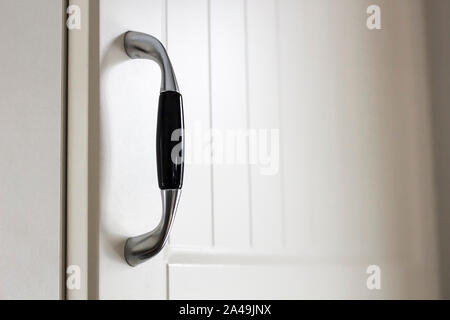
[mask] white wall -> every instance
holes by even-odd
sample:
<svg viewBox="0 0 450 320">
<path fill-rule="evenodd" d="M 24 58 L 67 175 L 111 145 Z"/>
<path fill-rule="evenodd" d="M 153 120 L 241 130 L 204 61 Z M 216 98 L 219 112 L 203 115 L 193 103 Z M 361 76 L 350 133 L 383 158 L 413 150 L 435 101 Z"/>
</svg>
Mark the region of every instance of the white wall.
<svg viewBox="0 0 450 320">
<path fill-rule="evenodd" d="M 63 263 L 63 199 L 63 131 L 64 117 L 63 109 L 64 43 L 63 34 L 64 30 L 63 1 L 45 0 L 1 0 L 0 11 L 2 48 L 0 52 L 0 230 L 0 299 L 59 299 L 63 293 L 61 282 Z"/>
</svg>

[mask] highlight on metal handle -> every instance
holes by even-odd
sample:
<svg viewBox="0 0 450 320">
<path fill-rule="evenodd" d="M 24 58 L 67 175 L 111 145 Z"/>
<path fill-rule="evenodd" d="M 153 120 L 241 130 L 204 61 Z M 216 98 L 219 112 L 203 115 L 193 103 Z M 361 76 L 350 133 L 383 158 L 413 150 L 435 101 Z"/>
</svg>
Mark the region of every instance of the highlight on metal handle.
<svg viewBox="0 0 450 320">
<path fill-rule="evenodd" d="M 147 233 L 134 237 L 128 238 L 125 245 L 125 259 L 130 266 L 135 266 L 149 259 L 159 253 L 165 245 L 172 226 L 181 192 L 181 189 L 169 189 L 167 190 L 161 190 L 162 206 L 162 217 L 157 227 L 153 230 Z"/>
<path fill-rule="evenodd" d="M 180 92 L 179 91 L 176 79 L 170 60 L 162 43 L 156 38 L 150 35 L 139 32 L 129 31 L 125 33 L 124 40 L 124 48 L 127 55 L 132 59 L 147 59 L 155 61 L 161 67 L 161 92 L 170 91 Z"/>
<path fill-rule="evenodd" d="M 161 69 L 161 91 L 159 99 L 156 141 L 156 146 L 158 181 L 161 190 L 162 206 L 162 216 L 157 228 L 147 233 L 127 239 L 124 250 L 125 259 L 130 266 L 135 266 L 149 259 L 159 253 L 166 243 L 173 223 L 181 192 L 184 170 L 183 158 L 184 154 L 184 121 L 182 97 L 179 91 L 174 72 L 165 48 L 158 39 L 144 33 L 129 31 L 124 35 L 124 49 L 128 56 L 133 59 L 139 58 L 152 60 L 158 63 Z"/>
</svg>

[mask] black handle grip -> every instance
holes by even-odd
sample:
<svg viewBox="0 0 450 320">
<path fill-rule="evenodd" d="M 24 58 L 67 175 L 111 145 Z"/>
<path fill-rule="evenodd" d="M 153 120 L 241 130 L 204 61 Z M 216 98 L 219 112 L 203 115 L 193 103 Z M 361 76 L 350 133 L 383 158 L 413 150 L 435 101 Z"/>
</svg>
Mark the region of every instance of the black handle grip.
<svg viewBox="0 0 450 320">
<path fill-rule="evenodd" d="M 181 189 L 183 181 L 184 165 L 184 120 L 182 98 L 180 93 L 173 91 L 161 92 L 159 99 L 157 130 L 156 140 L 157 148 L 157 169 L 159 186 L 161 190 L 172 189 Z"/>
</svg>

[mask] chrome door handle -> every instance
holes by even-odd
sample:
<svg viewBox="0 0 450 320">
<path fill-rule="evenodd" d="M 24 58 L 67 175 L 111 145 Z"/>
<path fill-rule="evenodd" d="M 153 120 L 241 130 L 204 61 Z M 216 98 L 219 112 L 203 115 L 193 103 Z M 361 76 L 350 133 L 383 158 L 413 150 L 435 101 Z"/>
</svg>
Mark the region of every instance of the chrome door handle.
<svg viewBox="0 0 450 320">
<path fill-rule="evenodd" d="M 124 50 L 131 59 L 149 59 L 157 62 L 161 70 L 161 86 L 158 109 L 156 143 L 158 183 L 161 190 L 162 206 L 162 217 L 157 227 L 150 232 L 134 237 L 128 238 L 125 244 L 124 255 L 127 262 L 130 266 L 135 266 L 149 259 L 161 251 L 167 241 L 174 219 L 181 192 L 184 169 L 183 157 L 184 153 L 184 121 L 182 99 L 171 63 L 164 47 L 159 40 L 154 37 L 144 33 L 129 31 L 124 35 Z"/>
</svg>

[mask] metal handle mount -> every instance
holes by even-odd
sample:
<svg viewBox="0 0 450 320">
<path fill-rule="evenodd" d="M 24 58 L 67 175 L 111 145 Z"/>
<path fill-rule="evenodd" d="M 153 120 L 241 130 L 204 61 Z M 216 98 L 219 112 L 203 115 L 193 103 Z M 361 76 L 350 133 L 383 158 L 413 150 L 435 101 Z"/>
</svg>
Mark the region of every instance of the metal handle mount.
<svg viewBox="0 0 450 320">
<path fill-rule="evenodd" d="M 162 216 L 159 224 L 154 230 L 139 236 L 128 238 L 125 244 L 124 253 L 125 259 L 130 266 L 135 266 L 149 259 L 159 253 L 167 241 L 174 219 L 181 193 L 184 169 L 183 159 L 184 149 L 184 121 L 182 99 L 171 63 L 164 47 L 159 40 L 154 37 L 144 33 L 129 31 L 124 35 L 124 50 L 131 59 L 149 59 L 155 61 L 161 68 L 161 87 L 159 100 L 156 145 L 158 180 L 161 191 L 162 205 Z"/>
</svg>

